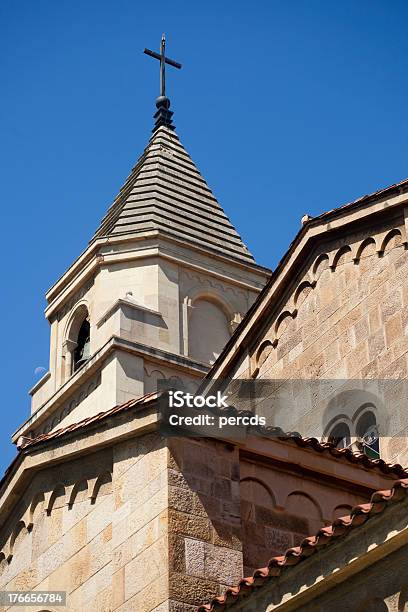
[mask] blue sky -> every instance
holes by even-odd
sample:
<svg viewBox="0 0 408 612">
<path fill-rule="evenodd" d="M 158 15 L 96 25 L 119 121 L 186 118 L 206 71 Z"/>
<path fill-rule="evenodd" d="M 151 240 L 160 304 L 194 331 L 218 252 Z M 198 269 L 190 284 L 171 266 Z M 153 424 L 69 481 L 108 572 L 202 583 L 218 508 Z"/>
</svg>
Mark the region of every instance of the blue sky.
<svg viewBox="0 0 408 612">
<path fill-rule="evenodd" d="M 182 71 L 168 70 L 168 91 L 179 136 L 259 263 L 273 268 L 298 230 L 303 213 L 314 215 L 408 177 L 407 142 L 408 3 L 401 1 L 305 1 L 279 2 L 274 0 L 189 2 L 180 0 L 147 2 L 120 0 L 45 1 L 3 0 L 0 4 L 0 134 L 1 209 L 3 250 L 1 311 L 3 346 L 0 359 L 1 400 L 0 472 L 15 454 L 9 436 L 29 414 L 28 389 L 36 382 L 35 367 L 48 367 L 49 331 L 43 315 L 44 293 L 82 251 L 149 137 L 158 87 L 158 63 L 142 53 L 144 46 L 158 49 L 162 30 L 167 33 L 168 55 L 183 64 Z"/>
</svg>

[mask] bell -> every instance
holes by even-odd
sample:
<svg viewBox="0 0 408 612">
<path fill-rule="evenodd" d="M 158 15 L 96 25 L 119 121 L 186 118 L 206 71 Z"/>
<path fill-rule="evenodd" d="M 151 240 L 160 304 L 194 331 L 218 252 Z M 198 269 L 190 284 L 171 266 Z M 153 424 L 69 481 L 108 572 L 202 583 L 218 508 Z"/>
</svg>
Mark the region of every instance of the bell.
<svg viewBox="0 0 408 612">
<path fill-rule="evenodd" d="M 88 338 L 83 347 L 81 358 L 81 361 L 85 361 L 89 359 L 90 355 L 90 339 Z"/>
</svg>

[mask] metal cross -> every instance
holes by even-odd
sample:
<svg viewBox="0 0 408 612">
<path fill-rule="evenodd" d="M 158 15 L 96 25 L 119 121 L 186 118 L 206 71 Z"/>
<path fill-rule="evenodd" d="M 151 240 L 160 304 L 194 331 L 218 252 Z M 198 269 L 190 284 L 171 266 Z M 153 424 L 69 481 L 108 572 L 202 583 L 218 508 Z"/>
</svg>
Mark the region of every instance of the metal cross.
<svg viewBox="0 0 408 612">
<path fill-rule="evenodd" d="M 183 65 L 165 56 L 165 36 L 163 33 L 161 41 L 161 53 L 159 54 L 146 48 L 144 49 L 144 53 L 156 59 L 160 60 L 160 96 L 165 96 L 165 65 L 166 63 L 176 68 L 181 69 Z"/>
</svg>

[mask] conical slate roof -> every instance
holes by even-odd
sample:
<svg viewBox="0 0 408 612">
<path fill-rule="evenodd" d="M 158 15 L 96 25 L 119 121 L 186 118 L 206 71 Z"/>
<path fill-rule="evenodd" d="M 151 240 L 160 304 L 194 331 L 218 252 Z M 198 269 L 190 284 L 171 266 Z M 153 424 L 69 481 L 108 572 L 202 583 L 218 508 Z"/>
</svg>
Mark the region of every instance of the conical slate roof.
<svg viewBox="0 0 408 612">
<path fill-rule="evenodd" d="M 254 259 L 217 201 L 172 128 L 162 125 L 155 130 L 145 150 L 139 159 L 101 223 L 92 240 L 103 236 L 128 234 L 156 230 L 190 244 L 194 244 L 209 250 L 250 263 L 254 263 Z"/>
</svg>

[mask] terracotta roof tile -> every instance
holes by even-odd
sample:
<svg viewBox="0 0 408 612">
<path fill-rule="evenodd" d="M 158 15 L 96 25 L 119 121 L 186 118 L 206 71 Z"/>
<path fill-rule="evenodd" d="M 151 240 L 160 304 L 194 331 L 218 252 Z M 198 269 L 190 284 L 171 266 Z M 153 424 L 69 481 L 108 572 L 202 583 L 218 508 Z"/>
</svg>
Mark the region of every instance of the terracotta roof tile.
<svg viewBox="0 0 408 612">
<path fill-rule="evenodd" d="M 329 526 L 321 528 L 316 535 L 305 538 L 298 547 L 288 549 L 284 555 L 272 557 L 266 567 L 256 569 L 252 576 L 242 579 L 237 586 L 227 589 L 223 595 L 213 598 L 210 602 L 199 607 L 197 612 L 206 612 L 221 611 L 252 593 L 256 587 L 261 587 L 272 578 L 280 575 L 281 569 L 289 566 L 296 565 L 319 550 L 344 537 L 353 529 L 357 528 L 365 523 L 372 517 L 382 512 L 389 504 L 399 502 L 407 496 L 408 488 L 408 479 L 397 480 L 390 490 L 377 491 L 372 495 L 369 503 L 361 504 L 354 507 L 348 516 L 338 518 Z"/>
<path fill-rule="evenodd" d="M 154 392 L 145 395 L 137 399 L 133 399 L 123 404 L 118 405 L 111 409 L 97 414 L 70 425 L 46 434 L 42 434 L 32 439 L 25 438 L 24 443 L 21 447 L 25 449 L 41 443 L 47 441 L 60 437 L 66 434 L 86 427 L 96 422 L 101 421 L 117 413 L 125 411 L 139 405 L 143 405 L 157 399 L 158 394 Z"/>
<path fill-rule="evenodd" d="M 342 210 L 357 206 L 366 203 L 379 196 L 388 194 L 388 193 L 397 191 L 404 188 L 408 185 L 408 179 L 404 179 L 399 182 L 365 195 L 355 200 L 339 206 L 332 209 L 324 212 L 317 216 L 318 217 L 311 218 L 311 220 L 320 219 Z"/>
<path fill-rule="evenodd" d="M 394 474 L 400 478 L 408 476 L 408 470 L 398 463 L 386 463 L 382 458 L 373 459 L 361 452 L 355 452 L 348 448 L 337 449 L 331 442 L 321 442 L 317 439 L 312 437 L 303 437 L 299 435 L 283 436 L 278 438 L 285 440 L 293 440 L 299 447 L 309 447 L 318 452 L 322 453 L 326 452 L 336 458 L 344 458 L 353 463 L 360 464 L 369 469 L 377 468 L 386 474 Z"/>
<path fill-rule="evenodd" d="M 381 459 L 373 459 L 361 452 L 355 452 L 348 448 L 340 449 L 336 448 L 334 444 L 330 442 L 322 442 L 313 437 L 302 437 L 299 432 L 285 432 L 282 428 L 274 426 L 265 426 L 259 425 L 250 427 L 250 432 L 267 437 L 276 438 L 285 441 L 292 441 L 297 445 L 301 447 L 307 447 L 321 453 L 328 453 L 336 458 L 343 458 L 352 463 L 361 465 L 366 468 L 371 469 L 377 468 L 385 474 L 392 474 L 400 478 L 408 477 L 408 469 L 397 463 L 388 463 Z M 232 405 L 227 407 L 218 407 L 208 408 L 209 412 L 217 415 L 236 416 L 252 416 L 253 412 L 245 410 L 240 410 Z"/>
<path fill-rule="evenodd" d="M 268 437 L 276 438 L 280 440 L 292 442 L 298 446 L 305 448 L 310 448 L 319 453 L 327 453 L 336 458 L 344 459 L 352 463 L 360 465 L 368 469 L 377 469 L 386 474 L 391 474 L 401 478 L 408 477 L 408 470 L 399 464 L 388 463 L 381 459 L 372 459 L 363 453 L 354 452 L 349 449 L 337 449 L 332 443 L 320 441 L 313 437 L 303 437 L 297 432 L 286 432 L 278 427 L 270 427 L 259 426 L 250 428 L 252 432 Z M 109 410 L 87 418 L 76 423 L 49 433 L 40 435 L 32 439 L 25 439 L 21 448 L 25 449 L 49 440 L 55 439 L 73 431 L 84 428 L 115 414 L 156 399 L 165 392 L 158 393 L 154 392 L 143 396 L 137 399 L 130 400 Z M 209 411 L 215 414 L 236 414 L 243 415 L 252 413 L 246 411 L 238 410 L 232 406 L 226 408 L 213 408 Z"/>
</svg>

